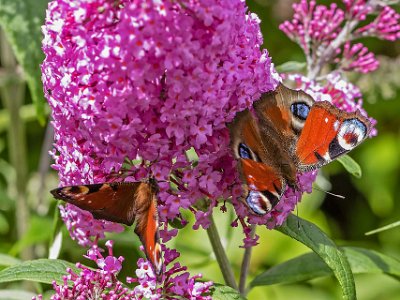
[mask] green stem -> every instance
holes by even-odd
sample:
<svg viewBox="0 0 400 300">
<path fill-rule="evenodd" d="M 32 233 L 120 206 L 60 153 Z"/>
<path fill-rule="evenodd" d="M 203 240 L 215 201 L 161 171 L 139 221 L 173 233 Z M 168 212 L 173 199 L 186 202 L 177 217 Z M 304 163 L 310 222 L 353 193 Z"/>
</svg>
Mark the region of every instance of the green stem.
<svg viewBox="0 0 400 300">
<path fill-rule="evenodd" d="M 212 216 L 210 217 L 211 224 L 207 230 L 207 233 L 213 249 L 218 263 L 224 278 L 226 285 L 238 290 L 238 288 L 231 266 L 227 257 L 224 249 L 221 243 L 220 237 L 218 233 L 217 229 Z"/>
<path fill-rule="evenodd" d="M 249 248 L 245 248 L 245 252 L 243 258 L 241 268 L 240 278 L 239 285 L 239 290 L 241 294 L 245 296 L 246 292 L 246 280 L 248 273 L 250 262 L 251 255 L 253 247 L 247 247 Z M 251 232 L 250 234 L 252 238 L 254 238 L 256 230 L 256 226 L 255 225 L 251 225 Z"/>
</svg>

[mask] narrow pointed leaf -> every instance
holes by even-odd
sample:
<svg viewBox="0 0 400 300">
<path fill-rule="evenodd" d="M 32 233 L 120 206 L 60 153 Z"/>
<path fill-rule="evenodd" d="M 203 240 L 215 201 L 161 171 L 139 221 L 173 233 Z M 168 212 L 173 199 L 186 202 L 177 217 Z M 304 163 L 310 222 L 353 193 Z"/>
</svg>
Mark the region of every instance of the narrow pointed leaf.
<svg viewBox="0 0 400 300">
<path fill-rule="evenodd" d="M 37 295 L 31 292 L 29 292 L 21 290 L 0 290 L 0 300 L 22 300 L 31 299 Z"/>
<path fill-rule="evenodd" d="M 0 272 L 0 283 L 16 281 L 23 280 L 27 280 L 31 281 L 51 284 L 55 280 L 58 284 L 62 283 L 62 276 L 67 275 L 66 269 L 70 268 L 76 272 L 80 273 L 79 269 L 73 264 L 69 262 L 61 260 L 45 259 L 37 259 L 39 260 L 26 261 L 22 263 L 8 267 Z"/>
<path fill-rule="evenodd" d="M 284 225 L 280 226 L 277 230 L 297 240 L 315 252 L 328 266 L 330 268 L 337 279 L 341 287 L 344 299 L 356 299 L 356 293 L 354 279 L 349 263 L 345 255 L 324 232 L 315 225 L 307 221 L 290 214 Z"/>
<path fill-rule="evenodd" d="M 365 233 L 365 235 L 370 235 L 385 231 L 396 227 L 400 226 L 400 221 L 398 221 L 393 223 L 392 223 L 388 225 L 375 229 Z"/>
<path fill-rule="evenodd" d="M 0 253 L 0 266 L 11 266 L 19 263 L 22 261 L 17 258 L 13 256 L 5 254 Z"/>
<path fill-rule="evenodd" d="M 348 172 L 357 178 L 361 178 L 362 174 L 362 172 L 361 168 L 358 163 L 349 156 L 347 155 L 343 155 L 345 156 L 340 157 L 337 159 L 344 167 Z"/>
<path fill-rule="evenodd" d="M 278 66 L 276 66 L 276 70 L 280 73 L 294 72 L 303 70 L 307 65 L 305 62 L 292 61 L 288 61 Z"/>
<path fill-rule="evenodd" d="M 329 276 L 334 275 L 332 271 L 323 261 L 318 255 L 312 252 L 297 257 L 275 266 L 263 273 L 259 275 L 252 281 L 251 286 L 269 285 L 281 283 L 290 283 L 303 281 L 325 276 Z M 386 274 L 398 279 L 400 278 L 400 261 L 376 251 L 361 248 L 351 247 L 344 247 L 342 248 L 350 264 L 353 273 L 358 274 L 362 273 L 377 274 L 381 273 Z"/>
<path fill-rule="evenodd" d="M 228 286 L 223 285 L 219 284 L 215 284 L 212 293 L 212 299 L 215 300 L 244 300 L 247 298 L 245 298 L 236 290 Z"/>
</svg>

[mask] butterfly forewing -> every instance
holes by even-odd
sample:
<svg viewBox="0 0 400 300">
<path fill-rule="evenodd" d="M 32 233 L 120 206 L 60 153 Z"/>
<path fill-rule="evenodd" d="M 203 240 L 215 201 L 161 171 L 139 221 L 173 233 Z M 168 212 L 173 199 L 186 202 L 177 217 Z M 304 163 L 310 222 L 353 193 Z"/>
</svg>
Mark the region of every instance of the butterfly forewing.
<svg viewBox="0 0 400 300">
<path fill-rule="evenodd" d="M 52 190 L 51 192 L 55 198 L 63 200 L 72 204 L 84 210 L 91 212 L 95 218 L 121 223 L 131 226 L 135 219 L 135 199 L 138 188 L 142 185 L 147 185 L 146 183 L 136 182 L 130 183 L 111 183 L 84 185 L 68 186 Z"/>
<path fill-rule="evenodd" d="M 341 111 L 328 102 L 324 101 L 315 103 L 308 116 L 296 147 L 296 156 L 299 161 L 299 170 L 304 172 L 318 168 L 326 164 L 340 156 L 350 151 L 367 138 L 371 128 L 371 124 L 369 120 L 357 113 L 349 113 Z"/>
</svg>

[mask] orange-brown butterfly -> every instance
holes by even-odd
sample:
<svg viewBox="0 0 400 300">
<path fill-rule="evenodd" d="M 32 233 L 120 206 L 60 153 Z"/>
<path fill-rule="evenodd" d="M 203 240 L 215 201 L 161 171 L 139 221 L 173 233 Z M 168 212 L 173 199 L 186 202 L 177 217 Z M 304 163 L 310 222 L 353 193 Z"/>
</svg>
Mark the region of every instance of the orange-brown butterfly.
<svg viewBox="0 0 400 300">
<path fill-rule="evenodd" d="M 358 145 L 368 136 L 371 129 L 371 124 L 367 118 L 361 115 L 359 111 L 352 113 L 345 112 L 340 110 L 327 101 L 315 102 L 313 98 L 304 92 L 290 89 L 280 84 L 275 91 L 263 94 L 260 100 L 254 101 L 253 110 L 246 110 L 237 114 L 230 126 L 231 145 L 234 155 L 239 162 L 238 166 L 243 184 L 245 201 L 253 213 L 261 215 L 268 213 L 280 200 L 287 186 L 297 189 L 296 174 L 317 169 L 351 150 Z"/>
<path fill-rule="evenodd" d="M 161 253 L 161 247 L 159 243 L 157 204 L 158 185 L 154 179 L 150 179 L 146 182 L 115 182 L 99 184 L 80 185 L 63 187 L 52 190 L 51 192 L 55 198 L 63 200 L 76 206 L 84 210 L 91 212 L 96 219 L 101 219 L 125 224 L 131 226 L 136 221 L 135 232 L 139 237 L 144 247 L 146 256 L 151 263 L 158 279 L 161 277 L 163 263 Z"/>
</svg>

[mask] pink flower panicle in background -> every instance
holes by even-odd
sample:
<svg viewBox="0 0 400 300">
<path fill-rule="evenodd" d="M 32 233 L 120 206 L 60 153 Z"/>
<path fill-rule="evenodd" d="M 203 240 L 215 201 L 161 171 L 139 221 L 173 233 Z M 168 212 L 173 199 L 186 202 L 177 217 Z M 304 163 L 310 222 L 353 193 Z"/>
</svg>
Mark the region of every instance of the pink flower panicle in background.
<svg viewBox="0 0 400 300">
<path fill-rule="evenodd" d="M 92 214 L 88 212 L 80 210 L 74 206 L 70 205 L 67 207 L 61 205 L 59 206 L 61 217 L 66 225 L 66 226 L 69 231 L 72 238 L 76 240 L 82 246 L 91 246 L 97 243 L 98 240 L 105 237 L 105 232 L 121 232 L 125 229 L 123 226 L 117 223 L 107 222 L 103 222 L 93 219 Z"/>
<path fill-rule="evenodd" d="M 337 69 L 341 68 L 345 71 L 354 71 L 364 73 L 374 71 L 379 65 L 373 53 L 369 52 L 367 48 L 360 43 L 353 44 L 352 41 L 358 38 L 366 36 L 374 36 L 383 39 L 394 41 L 400 37 L 400 25 L 399 23 L 400 15 L 382 1 L 374 0 L 343 0 L 345 9 L 338 8 L 336 4 L 332 4 L 328 7 L 321 5 L 316 5 L 316 1 L 301 0 L 299 4 L 293 4 L 294 14 L 293 20 L 284 22 L 280 25 L 280 29 L 292 40 L 299 44 L 305 52 L 310 75 L 314 79 L 316 74 L 309 70 L 315 67 L 319 73 L 323 65 L 334 63 L 338 64 Z M 366 20 L 368 15 L 374 14 L 378 14 L 376 18 L 366 25 L 360 27 L 360 22 Z"/>
<path fill-rule="evenodd" d="M 368 50 L 362 43 L 358 43 L 351 45 L 350 42 L 346 42 L 343 47 L 342 60 L 336 59 L 340 64 L 340 68 L 346 71 L 353 71 L 363 73 L 367 73 L 375 70 L 379 67 L 379 63 L 376 59 L 374 54 L 368 51 Z"/>
<path fill-rule="evenodd" d="M 394 41 L 400 38 L 400 23 L 399 25 L 400 15 L 394 9 L 388 6 L 384 6 L 374 21 L 367 25 L 359 28 L 355 31 L 355 35 L 364 36 L 373 36 L 390 41 Z"/>
</svg>

